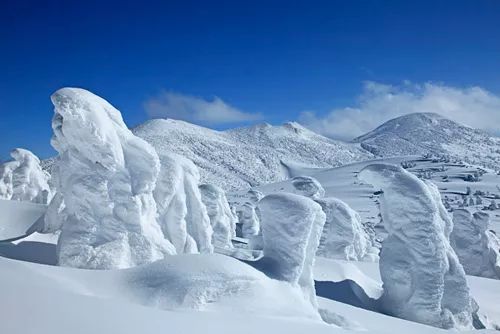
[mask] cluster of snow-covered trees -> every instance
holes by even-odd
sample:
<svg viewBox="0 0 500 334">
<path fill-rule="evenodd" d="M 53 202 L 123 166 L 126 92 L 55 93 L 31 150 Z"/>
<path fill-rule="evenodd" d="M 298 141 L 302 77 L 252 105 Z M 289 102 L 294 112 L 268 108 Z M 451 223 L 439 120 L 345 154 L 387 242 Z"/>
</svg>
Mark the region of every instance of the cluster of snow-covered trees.
<svg viewBox="0 0 500 334">
<path fill-rule="evenodd" d="M 340 199 L 325 196 L 325 191 L 317 180 L 306 175 L 291 179 L 295 194 L 285 193 L 266 195 L 252 188 L 245 194 L 243 203 L 231 208 L 223 190 L 215 185 L 201 184 L 198 168 L 189 160 L 174 153 L 158 154 L 152 146 L 132 133 L 125 124 L 119 111 L 102 98 L 82 89 L 64 88 L 53 94 L 54 113 L 52 128 L 54 133 L 51 143 L 58 153 L 51 175 L 41 169 L 39 159 L 27 150 L 17 149 L 11 153 L 14 160 L 0 166 L 0 198 L 49 204 L 44 223 L 39 232 L 60 232 L 57 248 L 58 265 L 81 268 L 102 269 L 128 268 L 157 261 L 173 255 L 234 251 L 233 240 L 237 235 L 249 240 L 249 248 L 260 251 L 262 256 L 256 260 L 239 266 L 251 266 L 265 274 L 267 278 L 287 282 L 303 296 L 303 301 L 317 311 L 313 272 L 315 256 L 346 260 L 378 261 L 379 255 L 373 235 L 366 232 L 359 214 Z M 359 174 L 359 178 L 381 190 L 380 203 L 381 217 L 389 236 L 383 241 L 379 262 L 384 292 L 378 303 L 381 311 L 403 318 L 443 328 L 471 328 L 478 307 L 470 296 L 465 273 L 500 279 L 500 241 L 488 229 L 489 215 L 480 213 L 472 213 L 464 209 L 455 211 L 452 219 L 443 204 L 438 190 L 431 182 L 422 180 L 398 166 L 375 164 L 367 167 Z"/>
</svg>

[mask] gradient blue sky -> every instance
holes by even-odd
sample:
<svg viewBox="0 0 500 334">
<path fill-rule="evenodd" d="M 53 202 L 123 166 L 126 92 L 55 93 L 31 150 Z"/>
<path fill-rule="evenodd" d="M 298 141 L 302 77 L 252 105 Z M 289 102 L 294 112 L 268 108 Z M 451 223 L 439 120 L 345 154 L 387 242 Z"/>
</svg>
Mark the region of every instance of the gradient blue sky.
<svg viewBox="0 0 500 334">
<path fill-rule="evenodd" d="M 438 82 L 454 87 L 480 86 L 493 94 L 500 94 L 500 1 L 290 1 L 135 1 L 7 1 L 0 3 L 0 114 L 0 158 L 5 158 L 12 147 L 25 147 L 44 157 L 54 154 L 49 144 L 52 107 L 48 96 L 62 86 L 75 86 L 88 89 L 105 98 L 120 110 L 129 127 L 148 119 L 144 104 L 165 90 L 208 99 L 218 96 L 229 105 L 248 113 L 259 113 L 264 120 L 273 123 L 297 119 L 303 110 L 313 110 L 318 118 L 334 109 L 352 105 L 362 91 L 364 80 L 398 85 L 405 80 L 417 83 Z M 229 127 L 233 124 L 211 124 L 217 128 Z"/>
</svg>

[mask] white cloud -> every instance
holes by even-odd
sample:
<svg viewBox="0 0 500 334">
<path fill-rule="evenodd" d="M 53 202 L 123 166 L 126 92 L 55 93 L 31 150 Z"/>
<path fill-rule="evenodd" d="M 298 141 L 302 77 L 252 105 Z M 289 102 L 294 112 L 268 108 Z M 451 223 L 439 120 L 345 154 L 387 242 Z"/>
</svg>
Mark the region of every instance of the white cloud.
<svg viewBox="0 0 500 334">
<path fill-rule="evenodd" d="M 418 112 L 433 112 L 460 123 L 471 127 L 478 128 L 494 133 L 498 133 L 500 129 L 500 97 L 480 87 L 458 88 L 433 83 L 417 84 L 406 82 L 400 85 L 386 85 L 374 82 L 366 82 L 362 93 L 359 97 L 355 107 L 350 107 L 335 109 L 326 114 L 320 116 L 311 111 L 304 111 L 300 116 L 299 121 L 304 125 L 326 136 L 343 139 L 352 139 L 373 129 L 390 119 L 406 114 Z"/>
<path fill-rule="evenodd" d="M 258 113 L 247 113 L 229 105 L 218 97 L 214 97 L 211 101 L 198 97 L 180 94 L 175 92 L 165 91 L 157 96 L 146 101 L 144 105 L 145 110 L 151 118 L 169 118 L 183 120 L 194 123 L 213 125 L 244 122 L 262 119 L 262 115 Z"/>
</svg>

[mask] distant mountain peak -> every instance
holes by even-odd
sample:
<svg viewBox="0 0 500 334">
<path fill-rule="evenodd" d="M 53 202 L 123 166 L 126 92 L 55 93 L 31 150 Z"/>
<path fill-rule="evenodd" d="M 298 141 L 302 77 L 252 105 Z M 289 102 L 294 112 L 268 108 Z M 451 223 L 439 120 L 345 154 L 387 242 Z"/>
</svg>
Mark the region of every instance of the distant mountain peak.
<svg viewBox="0 0 500 334">
<path fill-rule="evenodd" d="M 372 131 L 354 139 L 353 143 L 358 143 L 364 148 L 377 156 L 386 157 L 394 156 L 432 154 L 452 156 L 486 166 L 496 165 L 500 160 L 500 139 L 492 136 L 483 131 L 465 126 L 435 113 L 412 113 L 389 120 Z"/>
</svg>

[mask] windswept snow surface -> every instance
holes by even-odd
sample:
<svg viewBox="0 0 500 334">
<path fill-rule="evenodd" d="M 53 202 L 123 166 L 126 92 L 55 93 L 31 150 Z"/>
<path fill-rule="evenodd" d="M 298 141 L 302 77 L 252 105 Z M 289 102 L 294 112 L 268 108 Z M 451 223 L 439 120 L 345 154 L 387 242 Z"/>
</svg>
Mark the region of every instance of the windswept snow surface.
<svg viewBox="0 0 500 334">
<path fill-rule="evenodd" d="M 161 164 L 161 168 L 157 182 L 153 194 L 157 206 L 159 223 L 163 231 L 164 236 L 172 243 L 179 254 L 184 253 L 195 253 L 199 251 L 205 253 L 209 253 L 213 251 L 212 240 L 212 229 L 205 205 L 202 201 L 202 196 L 198 188 L 200 176 L 197 168 L 192 162 L 185 158 L 176 154 L 165 152 L 159 155 Z"/>
<path fill-rule="evenodd" d="M 156 119 L 147 122 L 133 129 L 134 133 L 154 146 L 158 153 L 173 151 L 191 160 L 200 168 L 201 182 L 216 185 L 227 191 L 246 189 L 257 185 L 280 181 L 289 178 L 287 165 L 306 165 L 312 167 L 331 167 L 372 157 L 371 153 L 359 148 L 359 145 L 345 143 L 327 138 L 308 130 L 296 123 L 287 123 L 281 126 L 272 126 L 268 124 L 261 124 L 246 128 L 240 128 L 221 132 L 201 127 L 183 121 Z"/>
<path fill-rule="evenodd" d="M 51 191 L 48 183 L 50 178 L 49 173 L 43 170 L 40 164 L 40 160 L 31 152 L 25 149 L 17 148 L 10 152 L 11 157 L 15 160 L 7 162 L 0 166 L 0 199 L 23 201 L 27 201 L 42 204 L 47 204 L 51 197 Z"/>
<path fill-rule="evenodd" d="M 52 175 L 58 196 L 61 196 L 65 206 L 61 209 L 62 200 L 51 203 L 49 210 L 61 212 L 52 216 L 62 220 L 62 224 L 57 221 L 48 225 L 61 225 L 62 230 L 58 244 L 58 261 L 60 265 L 74 267 L 98 269 L 124 268 L 154 261 L 175 253 L 175 249 L 169 241 L 165 239 L 156 218 L 156 205 L 152 194 L 160 168 L 159 158 L 153 148 L 143 140 L 133 135 L 123 121 L 120 112 L 103 99 L 83 89 L 71 88 L 63 88 L 52 95 L 52 101 L 55 107 L 52 125 L 54 133 L 51 144 L 60 153 L 52 170 Z"/>
<path fill-rule="evenodd" d="M 390 120 L 372 131 L 353 140 L 354 143 L 360 143 L 361 147 L 371 152 L 376 156 L 387 157 L 410 155 L 422 155 L 429 154 L 446 155 L 463 159 L 468 162 L 493 168 L 497 168 L 500 161 L 500 138 L 492 136 L 480 130 L 467 127 L 433 113 L 413 113 Z"/>
<path fill-rule="evenodd" d="M 488 230 L 490 219 L 489 214 L 484 212 L 475 212 L 473 215 L 468 209 L 458 209 L 453 212 L 453 222 L 454 226 L 450 237 L 452 246 L 457 254 L 464 269 L 467 274 L 489 278 L 500 279 L 500 242 L 496 235 Z"/>
<path fill-rule="evenodd" d="M 383 283 L 384 292 L 381 298 L 381 307 L 390 314 L 403 318 L 442 328 L 456 328 L 463 329 L 472 328 L 472 317 L 473 309 L 464 271 L 449 242 L 452 223 L 440 200 L 439 193 L 435 187 L 427 184 L 412 174 L 397 166 L 382 164 L 375 164 L 365 167 L 360 173 L 359 178 L 384 192 L 380 197 L 381 213 L 385 228 L 389 234 L 383 243 L 380 258 L 380 270 Z"/>
<path fill-rule="evenodd" d="M 0 242 L 22 238 L 36 231 L 41 221 L 47 209 L 46 205 L 27 202 L 4 200 L 0 199 Z"/>
</svg>

